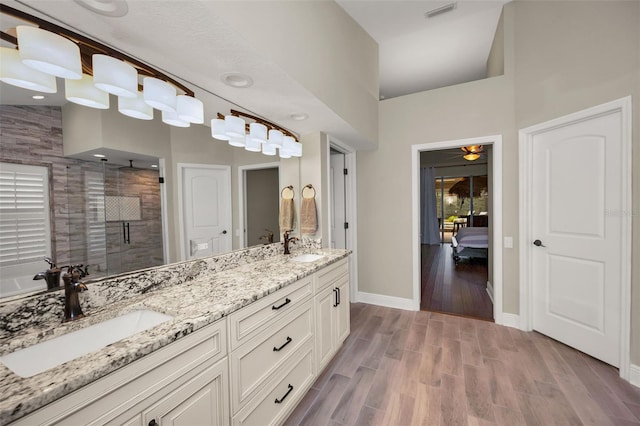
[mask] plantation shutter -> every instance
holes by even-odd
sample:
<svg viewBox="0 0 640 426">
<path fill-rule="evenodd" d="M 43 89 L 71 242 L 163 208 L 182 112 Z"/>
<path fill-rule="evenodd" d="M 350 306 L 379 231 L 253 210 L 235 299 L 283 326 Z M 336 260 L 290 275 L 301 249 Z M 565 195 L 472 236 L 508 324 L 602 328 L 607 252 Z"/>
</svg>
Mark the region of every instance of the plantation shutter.
<svg viewBox="0 0 640 426">
<path fill-rule="evenodd" d="M 19 265 L 37 261 L 41 263 L 43 256 L 50 256 L 51 248 L 48 175 L 48 167 L 6 163 L 0 163 L 0 267 Z"/>
</svg>

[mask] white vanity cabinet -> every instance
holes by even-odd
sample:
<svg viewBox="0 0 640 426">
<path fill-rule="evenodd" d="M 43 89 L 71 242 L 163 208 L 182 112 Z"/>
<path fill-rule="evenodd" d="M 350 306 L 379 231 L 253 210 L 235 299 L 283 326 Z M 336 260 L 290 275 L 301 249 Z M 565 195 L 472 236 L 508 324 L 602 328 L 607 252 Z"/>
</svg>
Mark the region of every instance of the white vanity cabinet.
<svg viewBox="0 0 640 426">
<path fill-rule="evenodd" d="M 229 316 L 230 342 L 231 351 L 229 357 L 231 384 L 231 407 L 233 424 L 271 424 L 279 422 L 285 418 L 312 383 L 315 376 L 313 277 L 309 276 L 234 313 Z"/>
<path fill-rule="evenodd" d="M 317 364 L 317 371 L 320 372 L 328 363 L 349 334 L 350 330 L 349 282 L 348 260 L 344 259 L 318 272 L 314 276 L 316 316 L 315 321 L 315 333 Z"/>
<path fill-rule="evenodd" d="M 124 424 L 137 426 L 159 424 L 214 424 L 225 425 L 229 423 L 227 347 L 227 325 L 225 318 L 205 327 L 105 376 L 50 404 L 16 421 L 15 425 L 59 424 L 66 425 L 85 425 Z"/>
</svg>

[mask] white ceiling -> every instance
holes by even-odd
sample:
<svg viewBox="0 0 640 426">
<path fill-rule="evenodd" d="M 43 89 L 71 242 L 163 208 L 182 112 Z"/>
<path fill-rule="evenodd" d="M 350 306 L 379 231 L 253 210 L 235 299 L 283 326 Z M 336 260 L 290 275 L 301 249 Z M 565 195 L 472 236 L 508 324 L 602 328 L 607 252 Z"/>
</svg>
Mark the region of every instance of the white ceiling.
<svg viewBox="0 0 640 426">
<path fill-rule="evenodd" d="M 183 81 L 205 104 L 205 122 L 215 117 L 218 112 L 225 114 L 232 108 L 245 110 L 274 122 L 301 135 L 321 130 L 333 135 L 357 148 L 366 145 L 354 129 L 269 59 L 268 52 L 258 52 L 216 15 L 216 0 L 128 0 L 128 14 L 118 18 L 99 16 L 71 0 L 2 0 L 5 4 L 69 28 L 113 47 Z M 419 1 L 338 0 L 339 4 L 377 40 L 380 46 L 380 94 L 387 98 L 482 78 L 503 1 L 460 1 L 454 11 L 429 20 L 424 19 L 424 12 L 447 2 Z M 29 98 L 32 93 L 1 83 L 0 104 L 23 104 L 36 103 Z M 252 76 L 254 83 L 250 88 L 232 88 L 221 82 L 221 76 L 229 72 L 239 72 Z M 50 104 L 63 103 L 63 81 L 58 79 L 58 95 L 44 101 Z M 296 113 L 307 113 L 309 119 L 295 122 L 290 115 Z M 3 17 L 2 30 L 6 29 L 7 19 Z M 86 0 L 97 4 L 106 0 Z"/>
<path fill-rule="evenodd" d="M 509 0 L 484 1 L 480 0 L 449 1 L 399 0 L 336 0 L 338 4 L 378 42 L 380 67 L 379 74 L 380 98 L 385 99 L 485 78 L 487 60 L 502 8 Z M 427 19 L 424 13 L 454 2 L 457 6 L 449 12 Z"/>
</svg>

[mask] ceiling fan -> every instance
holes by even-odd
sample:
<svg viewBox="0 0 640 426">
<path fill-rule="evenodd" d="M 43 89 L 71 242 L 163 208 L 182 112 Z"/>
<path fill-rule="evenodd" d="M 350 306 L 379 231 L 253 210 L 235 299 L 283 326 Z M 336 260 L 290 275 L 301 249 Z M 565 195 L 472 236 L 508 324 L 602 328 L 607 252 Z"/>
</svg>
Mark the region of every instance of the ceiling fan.
<svg viewBox="0 0 640 426">
<path fill-rule="evenodd" d="M 472 146 L 467 146 L 461 147 L 461 150 L 465 153 L 462 157 L 466 160 L 470 161 L 474 161 L 480 158 L 482 153 L 484 152 L 483 146 L 481 145 L 470 145 Z"/>
</svg>

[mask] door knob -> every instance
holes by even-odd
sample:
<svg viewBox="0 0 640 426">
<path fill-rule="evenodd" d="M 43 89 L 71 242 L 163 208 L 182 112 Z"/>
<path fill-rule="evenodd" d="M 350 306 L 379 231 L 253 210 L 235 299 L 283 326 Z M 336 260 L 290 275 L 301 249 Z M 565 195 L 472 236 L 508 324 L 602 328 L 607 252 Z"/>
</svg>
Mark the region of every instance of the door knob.
<svg viewBox="0 0 640 426">
<path fill-rule="evenodd" d="M 227 230 L 224 230 L 220 233 L 223 234 L 227 234 Z"/>
<path fill-rule="evenodd" d="M 547 247 L 538 239 L 536 239 L 533 243 L 535 246 L 540 247 Z"/>
</svg>

